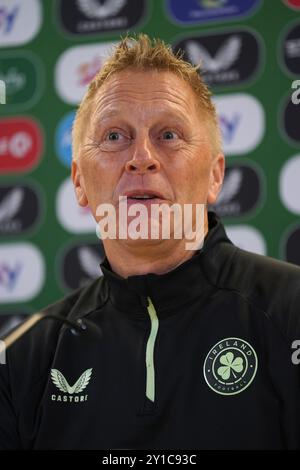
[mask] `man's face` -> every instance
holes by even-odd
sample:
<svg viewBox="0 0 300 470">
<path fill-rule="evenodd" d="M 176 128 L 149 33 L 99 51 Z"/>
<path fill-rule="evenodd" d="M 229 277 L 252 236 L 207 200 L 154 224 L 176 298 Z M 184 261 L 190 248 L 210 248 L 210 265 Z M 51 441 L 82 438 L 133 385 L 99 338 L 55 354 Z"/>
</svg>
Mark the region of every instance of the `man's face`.
<svg viewBox="0 0 300 470">
<path fill-rule="evenodd" d="M 95 97 L 89 121 L 86 125 L 85 139 L 81 147 L 81 154 L 72 166 L 72 176 L 79 205 L 89 206 L 96 220 L 96 208 L 102 203 L 111 203 L 118 210 L 119 197 L 127 195 L 128 203 L 143 203 L 149 208 L 153 203 L 181 204 L 190 203 L 214 204 L 223 178 L 224 166 L 224 155 L 212 156 L 211 135 L 198 107 L 194 92 L 188 84 L 173 73 L 167 72 L 126 70 L 112 75 L 101 87 Z M 134 199 L 145 194 L 157 197 L 153 199 Z"/>
</svg>

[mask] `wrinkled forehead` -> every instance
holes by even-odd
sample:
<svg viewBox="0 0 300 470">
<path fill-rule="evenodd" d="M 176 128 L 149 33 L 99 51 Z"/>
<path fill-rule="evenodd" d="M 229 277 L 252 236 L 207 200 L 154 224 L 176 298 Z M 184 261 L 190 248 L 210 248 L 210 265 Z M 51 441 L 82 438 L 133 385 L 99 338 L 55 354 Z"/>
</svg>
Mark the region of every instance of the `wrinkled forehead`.
<svg viewBox="0 0 300 470">
<path fill-rule="evenodd" d="M 141 111 L 145 108 L 155 107 L 158 113 L 161 109 L 166 110 L 186 116 L 197 107 L 197 96 L 189 84 L 172 72 L 164 71 L 132 71 L 126 71 L 118 72 L 107 79 L 99 89 L 95 96 L 93 101 L 92 122 L 98 121 L 118 114 L 118 112 L 140 109 Z"/>
</svg>

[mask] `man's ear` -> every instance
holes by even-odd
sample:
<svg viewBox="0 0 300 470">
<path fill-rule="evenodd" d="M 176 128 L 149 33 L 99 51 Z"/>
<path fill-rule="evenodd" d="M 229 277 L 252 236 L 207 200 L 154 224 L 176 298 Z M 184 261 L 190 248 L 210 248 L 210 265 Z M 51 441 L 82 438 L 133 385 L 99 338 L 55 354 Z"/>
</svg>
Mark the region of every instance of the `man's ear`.
<svg viewBox="0 0 300 470">
<path fill-rule="evenodd" d="M 225 165 L 225 160 L 224 155 L 220 153 L 213 159 L 211 171 L 209 188 L 207 200 L 207 203 L 211 205 L 215 203 L 217 199 L 219 192 L 220 192 L 224 177 Z"/>
<path fill-rule="evenodd" d="M 85 207 L 88 205 L 88 201 L 85 190 L 84 185 L 83 176 L 82 176 L 79 163 L 75 160 L 73 160 L 72 163 L 71 177 L 73 182 L 74 187 L 77 200 L 79 205 L 83 207 Z"/>
</svg>

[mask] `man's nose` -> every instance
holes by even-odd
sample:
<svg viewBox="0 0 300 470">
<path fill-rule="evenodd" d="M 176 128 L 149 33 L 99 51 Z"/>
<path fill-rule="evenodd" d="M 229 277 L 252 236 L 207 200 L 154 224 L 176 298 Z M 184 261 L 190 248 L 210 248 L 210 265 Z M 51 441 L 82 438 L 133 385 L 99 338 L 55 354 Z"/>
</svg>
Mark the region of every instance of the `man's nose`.
<svg viewBox="0 0 300 470">
<path fill-rule="evenodd" d="M 126 171 L 131 173 L 142 174 L 148 172 L 156 172 L 160 170 L 160 163 L 158 159 L 154 148 L 149 138 L 146 137 L 136 140 L 134 147 L 134 152 L 131 159 L 126 162 L 125 169 Z"/>
</svg>

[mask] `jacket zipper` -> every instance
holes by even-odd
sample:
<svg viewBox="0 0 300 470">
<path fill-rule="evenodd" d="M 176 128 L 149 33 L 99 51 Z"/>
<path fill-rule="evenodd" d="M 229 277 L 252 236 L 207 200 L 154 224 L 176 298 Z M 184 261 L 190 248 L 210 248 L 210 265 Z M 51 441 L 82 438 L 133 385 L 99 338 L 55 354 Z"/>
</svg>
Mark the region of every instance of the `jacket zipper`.
<svg viewBox="0 0 300 470">
<path fill-rule="evenodd" d="M 156 311 L 150 297 L 147 297 L 148 302 L 147 309 L 151 322 L 151 330 L 147 341 L 146 352 L 146 397 L 154 403 L 155 399 L 155 373 L 154 354 L 154 350 L 159 324 L 159 323 Z"/>
</svg>

